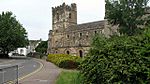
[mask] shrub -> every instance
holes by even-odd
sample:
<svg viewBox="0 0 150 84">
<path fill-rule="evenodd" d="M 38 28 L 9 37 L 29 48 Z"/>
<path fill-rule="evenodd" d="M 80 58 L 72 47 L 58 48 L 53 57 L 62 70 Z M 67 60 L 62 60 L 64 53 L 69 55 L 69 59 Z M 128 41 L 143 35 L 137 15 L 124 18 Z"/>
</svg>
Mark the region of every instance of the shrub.
<svg viewBox="0 0 150 84">
<path fill-rule="evenodd" d="M 90 50 L 88 55 L 81 64 L 80 69 L 81 67 L 81 72 L 84 78 L 84 83 L 87 84 L 131 84 L 149 84 L 150 82 L 150 38 L 150 30 L 147 31 L 143 33 L 145 34 L 134 36 L 121 36 L 119 37 L 117 36 L 107 39 L 103 37 L 96 36 L 93 40 L 92 48 Z"/>
<path fill-rule="evenodd" d="M 80 63 L 76 61 L 69 60 L 65 60 L 59 63 L 59 65 L 60 68 L 66 68 L 70 69 L 77 68 Z"/>
<path fill-rule="evenodd" d="M 70 69 L 77 68 L 79 64 L 80 64 L 78 60 L 81 58 L 78 56 L 73 56 L 65 54 L 49 54 L 47 60 L 55 64 L 61 68 L 65 68 Z"/>
</svg>

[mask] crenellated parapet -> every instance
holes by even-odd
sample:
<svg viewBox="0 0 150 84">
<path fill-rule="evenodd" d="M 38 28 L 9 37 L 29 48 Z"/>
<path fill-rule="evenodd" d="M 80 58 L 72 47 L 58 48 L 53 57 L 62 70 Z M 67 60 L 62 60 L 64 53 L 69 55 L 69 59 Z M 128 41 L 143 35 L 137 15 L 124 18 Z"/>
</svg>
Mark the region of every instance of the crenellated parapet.
<svg viewBox="0 0 150 84">
<path fill-rule="evenodd" d="M 59 12 L 60 13 L 64 12 L 65 10 L 68 11 L 77 11 L 76 4 L 74 3 L 71 4 L 71 6 L 67 5 L 64 3 L 62 5 L 54 7 L 52 7 L 52 13 L 55 14 Z"/>
<path fill-rule="evenodd" d="M 66 5 L 64 2 L 62 5 L 54 7 L 52 7 L 52 22 L 53 26 L 52 24 L 53 27 L 52 27 L 55 33 L 60 33 L 60 31 L 64 31 L 64 29 L 65 29 L 69 26 L 78 24 L 77 23 L 77 8 L 75 3 L 70 4 L 72 5 Z"/>
</svg>

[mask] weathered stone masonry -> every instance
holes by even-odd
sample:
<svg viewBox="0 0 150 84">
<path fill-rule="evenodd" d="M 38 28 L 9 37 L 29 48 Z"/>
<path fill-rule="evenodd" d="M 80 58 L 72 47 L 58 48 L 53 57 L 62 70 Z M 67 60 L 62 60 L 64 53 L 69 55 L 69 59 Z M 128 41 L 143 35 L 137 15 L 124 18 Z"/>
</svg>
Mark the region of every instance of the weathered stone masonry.
<svg viewBox="0 0 150 84">
<path fill-rule="evenodd" d="M 64 3 L 62 5 L 52 8 L 52 30 L 49 31 L 48 48 L 47 53 L 58 53 L 69 54 L 79 56 L 81 57 L 88 53 L 88 49 L 89 51 L 91 41 L 93 36 L 98 33 L 105 34 L 103 35 L 109 36 L 110 33 L 111 35 L 110 29 L 106 27 L 108 26 L 106 21 L 105 20 L 88 23 L 81 24 L 77 24 L 77 8 L 75 3 L 71 4 L 71 6 L 69 6 Z"/>
</svg>

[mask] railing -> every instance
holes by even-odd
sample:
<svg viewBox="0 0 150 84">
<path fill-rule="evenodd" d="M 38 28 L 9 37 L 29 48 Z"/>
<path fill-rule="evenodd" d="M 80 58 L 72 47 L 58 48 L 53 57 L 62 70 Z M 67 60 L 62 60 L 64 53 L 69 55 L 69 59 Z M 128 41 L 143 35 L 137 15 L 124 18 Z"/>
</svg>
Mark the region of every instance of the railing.
<svg viewBox="0 0 150 84">
<path fill-rule="evenodd" d="M 18 65 L 0 65 L 0 84 L 18 84 Z"/>
</svg>

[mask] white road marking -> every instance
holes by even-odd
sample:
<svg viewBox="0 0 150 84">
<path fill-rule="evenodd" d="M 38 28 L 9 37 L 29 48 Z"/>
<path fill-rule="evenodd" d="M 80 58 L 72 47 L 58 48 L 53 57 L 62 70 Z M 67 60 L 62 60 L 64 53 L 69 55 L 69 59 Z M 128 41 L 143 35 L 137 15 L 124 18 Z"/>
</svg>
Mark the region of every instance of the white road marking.
<svg viewBox="0 0 150 84">
<path fill-rule="evenodd" d="M 13 64 L 6 64 L 4 65 L 0 65 L 0 67 L 7 66 L 11 66 Z"/>
<path fill-rule="evenodd" d="M 25 68 L 24 67 L 24 66 L 22 66 L 17 69 Z"/>
<path fill-rule="evenodd" d="M 33 65 L 33 67 L 36 67 L 36 65 Z"/>
</svg>

